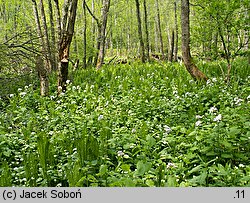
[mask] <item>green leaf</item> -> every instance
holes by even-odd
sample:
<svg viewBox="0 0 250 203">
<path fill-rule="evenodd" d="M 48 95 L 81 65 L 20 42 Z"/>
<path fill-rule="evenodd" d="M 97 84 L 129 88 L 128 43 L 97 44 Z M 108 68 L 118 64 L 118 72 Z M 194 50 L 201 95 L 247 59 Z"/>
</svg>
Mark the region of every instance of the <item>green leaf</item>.
<svg viewBox="0 0 250 203">
<path fill-rule="evenodd" d="M 242 130 L 237 127 L 231 127 L 229 130 L 229 135 L 233 136 L 239 134 L 240 134 L 241 131 Z"/>
<path fill-rule="evenodd" d="M 190 171 L 188 173 L 190 174 L 195 173 L 201 170 L 202 166 L 200 165 L 199 165 L 195 167 Z"/>
<path fill-rule="evenodd" d="M 122 170 L 128 172 L 130 171 L 130 165 L 126 164 L 122 164 L 121 167 Z"/>
<path fill-rule="evenodd" d="M 151 187 L 155 186 L 155 184 L 153 180 L 149 179 L 146 180 L 146 186 L 147 184 L 150 188 Z"/>
<path fill-rule="evenodd" d="M 143 161 L 139 161 L 137 164 L 137 166 L 136 175 L 141 176 L 142 176 L 147 172 L 149 171 L 151 167 L 151 163 L 148 162 L 144 163 Z"/>
<path fill-rule="evenodd" d="M 177 186 L 177 184 L 176 177 L 171 175 L 171 176 L 168 177 L 167 182 L 167 186 L 169 187 L 173 187 Z"/>
<path fill-rule="evenodd" d="M 107 173 L 108 166 L 106 165 L 101 165 L 99 171 L 99 172 L 101 176 Z"/>
</svg>

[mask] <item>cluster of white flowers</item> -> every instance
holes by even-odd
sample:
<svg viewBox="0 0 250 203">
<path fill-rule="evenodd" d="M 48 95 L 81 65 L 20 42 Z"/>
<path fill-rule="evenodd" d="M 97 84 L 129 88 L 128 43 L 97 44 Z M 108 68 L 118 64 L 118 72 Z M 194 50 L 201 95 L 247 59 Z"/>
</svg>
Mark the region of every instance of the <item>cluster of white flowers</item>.
<svg viewBox="0 0 250 203">
<path fill-rule="evenodd" d="M 195 124 L 196 127 L 201 126 L 202 122 L 201 120 L 197 120 Z M 202 119 L 203 117 L 204 116 L 196 115 L 196 119 Z"/>
<path fill-rule="evenodd" d="M 202 122 L 203 121 L 197 120 L 199 121 L 196 121 L 195 125 L 196 127 L 201 126 Z"/>
<path fill-rule="evenodd" d="M 172 168 L 176 168 L 177 166 L 173 163 L 169 162 L 166 167 L 168 168 L 166 169 Z"/>
<path fill-rule="evenodd" d="M 163 126 L 164 128 L 164 130 L 166 134 L 169 134 L 172 130 L 169 126 L 165 125 Z"/>
<path fill-rule="evenodd" d="M 222 120 L 222 115 L 220 114 L 216 116 L 213 120 L 213 121 L 218 122 Z"/>
<path fill-rule="evenodd" d="M 212 113 L 218 112 L 217 111 L 219 110 L 215 107 L 211 107 L 209 110 L 210 115 Z"/>
<path fill-rule="evenodd" d="M 190 92 L 186 92 L 185 95 L 185 97 L 192 96 L 192 95 Z"/>
<path fill-rule="evenodd" d="M 197 115 L 196 114 L 196 119 L 200 119 L 204 117 L 203 116 Z"/>
<path fill-rule="evenodd" d="M 98 121 L 102 120 L 104 116 L 103 115 L 99 115 L 98 120 Z"/>
<path fill-rule="evenodd" d="M 235 98 L 234 99 L 235 105 L 240 106 L 242 104 L 240 103 L 244 101 L 244 100 L 237 97 Z"/>
<path fill-rule="evenodd" d="M 118 157 L 129 158 L 129 155 L 126 154 L 122 151 L 118 151 L 117 154 Z"/>
<path fill-rule="evenodd" d="M 24 96 L 28 93 L 25 92 L 20 92 L 20 96 Z"/>
</svg>

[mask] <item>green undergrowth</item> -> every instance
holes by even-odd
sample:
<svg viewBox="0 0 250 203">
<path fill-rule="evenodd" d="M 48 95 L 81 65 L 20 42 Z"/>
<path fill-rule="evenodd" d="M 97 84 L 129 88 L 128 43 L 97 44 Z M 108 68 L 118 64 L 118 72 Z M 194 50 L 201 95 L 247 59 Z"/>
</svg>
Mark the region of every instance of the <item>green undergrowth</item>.
<svg viewBox="0 0 250 203">
<path fill-rule="evenodd" d="M 17 93 L 8 95 L 8 102 L 0 99 L 0 186 L 124 186 L 128 187 L 137 186 L 156 186 L 160 187 L 169 186 L 250 186 L 250 89 L 250 81 L 249 66 L 243 62 L 238 62 L 233 65 L 233 74 L 230 84 L 225 83 L 221 73 L 221 68 L 225 64 L 207 63 L 198 64 L 210 78 L 207 84 L 194 82 L 184 68 L 178 64 L 154 64 L 156 63 L 104 66 L 99 72 L 93 69 L 79 70 L 71 75 L 66 94 L 56 97 L 56 87 L 52 85 L 50 96 L 45 98 L 39 97 L 39 92 L 30 86 L 22 87 Z"/>
</svg>

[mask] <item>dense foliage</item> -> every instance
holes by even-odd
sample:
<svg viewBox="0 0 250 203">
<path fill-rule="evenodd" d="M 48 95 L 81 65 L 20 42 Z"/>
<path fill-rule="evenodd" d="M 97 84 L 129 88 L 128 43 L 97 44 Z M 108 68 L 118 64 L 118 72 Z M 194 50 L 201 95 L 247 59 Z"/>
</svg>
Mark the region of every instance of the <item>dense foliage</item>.
<svg viewBox="0 0 250 203">
<path fill-rule="evenodd" d="M 222 70 L 226 70 L 226 65 L 222 63 L 199 63 L 211 78 L 206 84 L 199 84 L 193 81 L 186 73 L 184 68 L 178 64 L 139 64 L 108 66 L 99 71 L 93 69 L 79 70 L 72 74 L 72 80 L 68 82 L 67 93 L 56 96 L 56 87 L 52 86 L 50 97 L 40 97 L 38 89 L 34 88 L 33 84 L 21 87 L 0 100 L 0 186 L 250 186 L 250 124 L 249 120 L 250 110 L 250 75 L 248 63 L 243 60 L 236 60 L 233 65 L 231 84 L 226 84 L 220 76 Z"/>
</svg>

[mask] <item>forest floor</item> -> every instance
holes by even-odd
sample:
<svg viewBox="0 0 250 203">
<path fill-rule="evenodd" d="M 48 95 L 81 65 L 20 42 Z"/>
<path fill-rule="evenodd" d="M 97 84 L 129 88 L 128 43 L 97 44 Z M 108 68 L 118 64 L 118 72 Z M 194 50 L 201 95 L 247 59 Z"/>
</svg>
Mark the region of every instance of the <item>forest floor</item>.
<svg viewBox="0 0 250 203">
<path fill-rule="evenodd" d="M 50 97 L 40 97 L 38 88 L 33 88 L 38 81 L 28 84 L 25 79 L 20 84 L 11 82 L 8 88 L 6 80 L 0 79 L 1 86 L 0 109 L 0 186 L 162 186 L 250 186 L 250 72 L 249 64 L 243 60 L 236 60 L 233 65 L 230 85 L 225 83 L 223 74 L 226 70 L 226 64 L 222 62 L 201 62 L 197 64 L 210 78 L 206 84 L 193 81 L 186 71 L 184 67 L 176 63 L 158 63 L 114 65 L 105 66 L 99 72 L 94 69 L 78 70 L 70 75 L 66 93 L 57 97 L 55 77 L 51 76 Z"/>
</svg>

